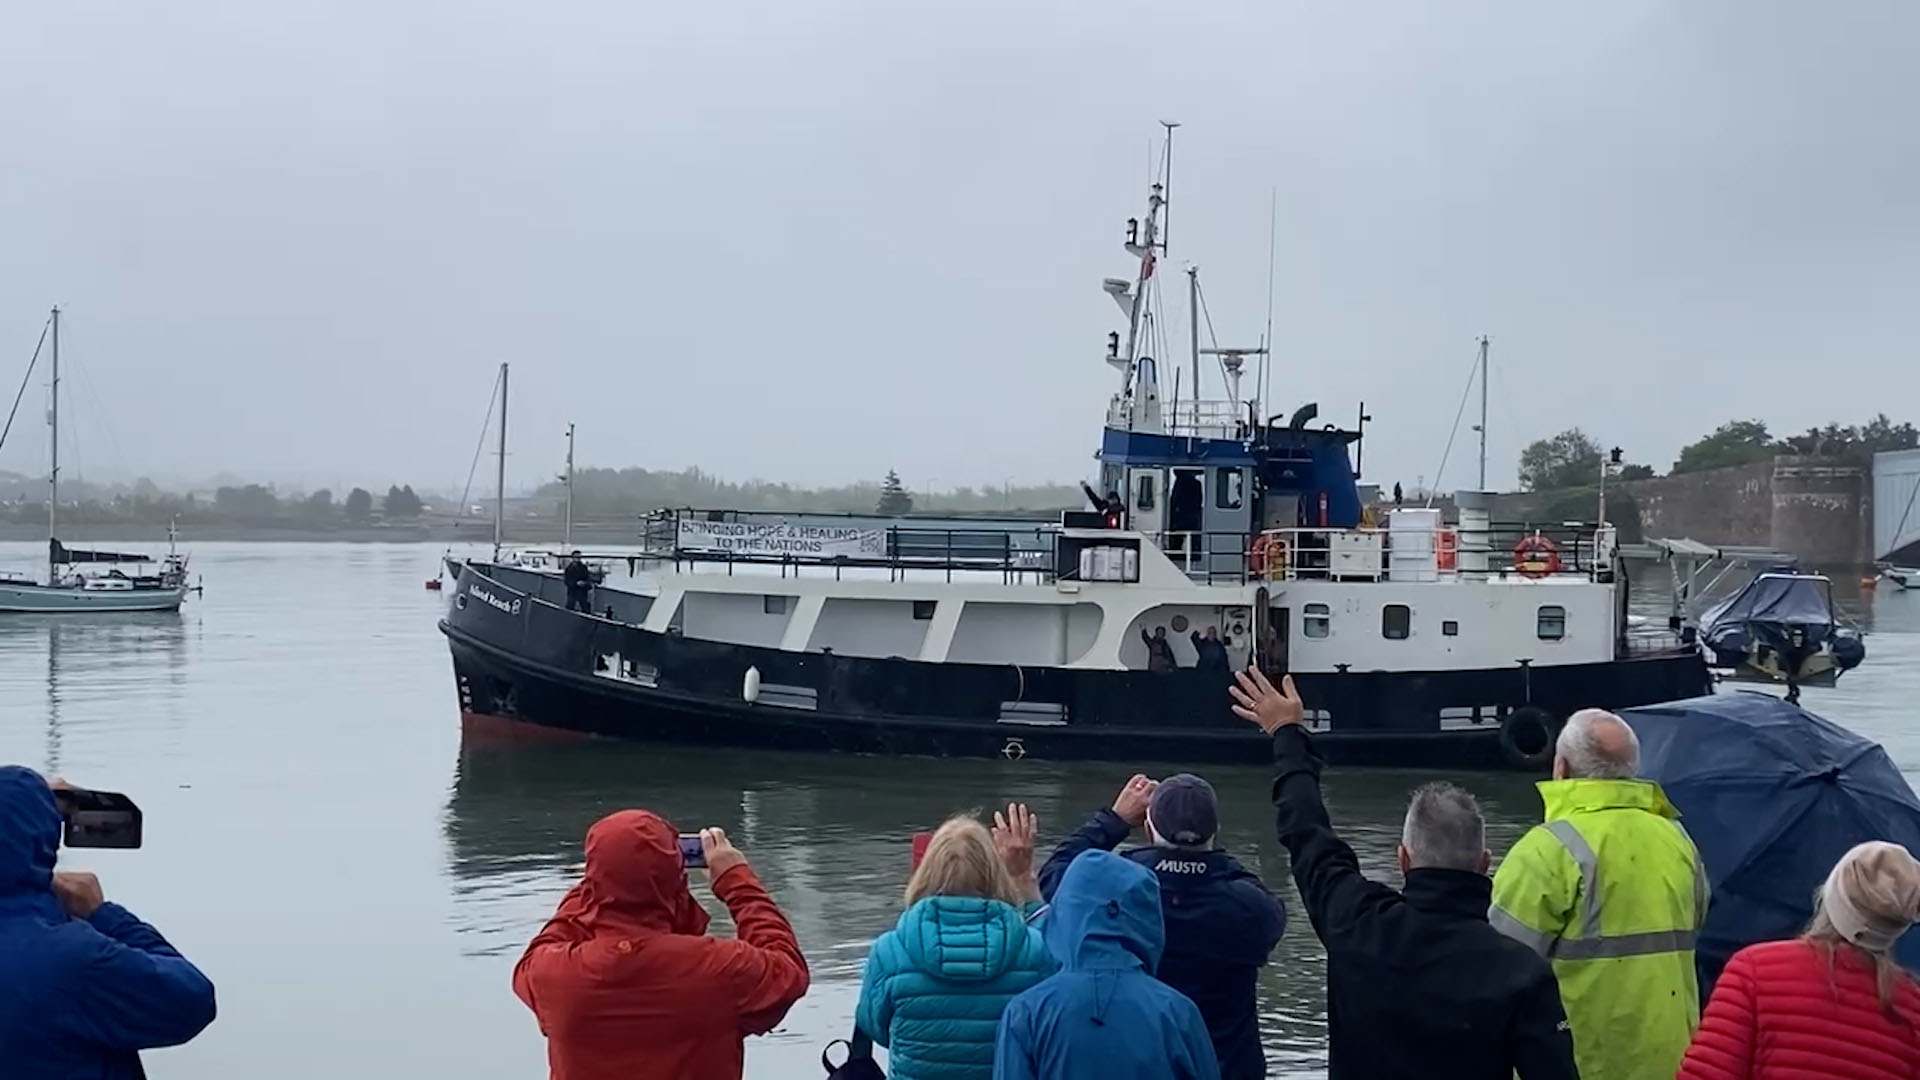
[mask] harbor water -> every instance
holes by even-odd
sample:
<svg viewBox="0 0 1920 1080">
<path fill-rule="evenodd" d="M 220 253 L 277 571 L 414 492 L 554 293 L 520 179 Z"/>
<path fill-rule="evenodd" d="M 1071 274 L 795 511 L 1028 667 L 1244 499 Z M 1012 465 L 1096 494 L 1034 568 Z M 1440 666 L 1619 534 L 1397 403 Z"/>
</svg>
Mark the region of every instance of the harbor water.
<svg viewBox="0 0 1920 1080">
<path fill-rule="evenodd" d="M 684 829 L 720 825 L 737 841 L 792 918 L 813 971 L 813 988 L 776 1033 L 748 1043 L 750 1078 L 814 1077 L 821 1045 L 847 1033 L 867 944 L 897 918 L 913 834 L 955 812 L 1020 800 L 1035 807 L 1049 843 L 1109 800 L 1135 765 L 984 761 L 894 760 L 618 745 L 463 744 L 446 648 L 434 625 L 443 599 L 421 587 L 437 566 L 438 546 L 215 543 L 193 551 L 208 590 L 177 616 L 0 617 L 0 758 L 135 796 L 147 813 L 145 850 L 63 853 L 62 865 L 98 871 L 107 894 L 153 922 L 216 981 L 221 1017 L 190 1046 L 146 1055 L 155 1080 L 415 1074 L 483 1080 L 544 1076 L 544 1042 L 508 984 L 513 962 L 578 871 L 582 834 L 598 815 L 626 805 L 657 809 Z M 1309 1077 L 1324 1071 L 1324 960 L 1293 896 L 1260 769 L 1207 769 L 1222 799 L 1223 842 L 1289 900 L 1290 926 L 1261 984 L 1262 1024 L 1274 1076 Z M 1868 661 L 1834 688 L 1806 691 L 1807 706 L 1884 743 L 1908 776 L 1920 773 L 1920 742 L 1912 706 L 1920 697 L 1920 592 L 1861 594 L 1850 580 L 1835 587 L 1867 632 Z M 1325 785 L 1334 822 L 1370 870 L 1389 880 L 1405 794 L 1432 773 L 1339 771 Z M 1481 774 L 1458 777 L 1482 798 L 1497 854 L 1538 817 L 1538 799 L 1525 777 Z M 43 544 L 0 544 L 0 567 L 26 569 L 45 556 Z M 1178 762 L 1139 762 L 1137 769 L 1162 776 Z"/>
</svg>

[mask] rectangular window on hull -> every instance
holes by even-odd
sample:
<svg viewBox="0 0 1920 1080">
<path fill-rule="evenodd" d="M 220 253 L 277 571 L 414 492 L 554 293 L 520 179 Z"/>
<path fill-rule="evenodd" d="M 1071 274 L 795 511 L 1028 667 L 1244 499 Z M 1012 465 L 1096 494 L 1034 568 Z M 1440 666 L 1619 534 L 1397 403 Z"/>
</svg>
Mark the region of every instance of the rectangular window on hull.
<svg viewBox="0 0 1920 1080">
<path fill-rule="evenodd" d="M 1411 610 L 1407 605 L 1389 604 L 1382 608 L 1382 636 L 1389 640 L 1405 640 L 1410 636 L 1411 620 Z"/>
<path fill-rule="evenodd" d="M 1564 639 L 1566 630 L 1566 613 L 1564 607 L 1556 605 L 1547 605 L 1539 607 L 1537 615 L 1537 635 L 1540 640 L 1556 641 Z"/>
<path fill-rule="evenodd" d="M 912 602 L 912 619 L 925 621 L 933 619 L 937 605 L 937 601 L 925 600 L 917 600 Z"/>
<path fill-rule="evenodd" d="M 1216 507 L 1220 509 L 1239 509 L 1243 506 L 1244 484 L 1244 475 L 1240 469 L 1231 467 L 1218 467 L 1215 472 Z"/>
<path fill-rule="evenodd" d="M 1330 606 L 1323 603 L 1309 603 L 1303 607 L 1302 633 L 1308 638 L 1319 639 L 1328 637 L 1330 633 Z"/>
<path fill-rule="evenodd" d="M 1459 630 L 1459 625 L 1457 621 L 1453 620 L 1445 620 L 1442 624 L 1442 634 L 1445 636 L 1458 636 Z"/>
<path fill-rule="evenodd" d="M 766 594 L 763 598 L 763 612 L 768 615 L 786 615 L 789 597 Z"/>
</svg>

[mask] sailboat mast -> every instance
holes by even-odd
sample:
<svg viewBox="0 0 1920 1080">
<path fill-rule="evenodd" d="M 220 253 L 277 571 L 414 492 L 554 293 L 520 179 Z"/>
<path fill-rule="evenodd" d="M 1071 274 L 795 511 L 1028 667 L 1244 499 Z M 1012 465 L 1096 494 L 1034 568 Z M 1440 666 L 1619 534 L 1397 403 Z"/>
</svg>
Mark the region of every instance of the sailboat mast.
<svg viewBox="0 0 1920 1080">
<path fill-rule="evenodd" d="M 564 478 L 566 491 L 565 504 L 565 518 L 563 547 L 570 551 L 572 547 L 571 536 L 573 521 L 574 490 L 573 486 L 574 464 L 575 425 L 570 422 L 567 431 L 567 441 L 566 474 Z"/>
<path fill-rule="evenodd" d="M 498 458 L 497 465 L 493 558 L 498 561 L 503 543 L 505 512 L 504 492 L 507 445 L 507 414 L 509 365 L 503 361 L 500 368 L 499 383 L 500 406 Z"/>
<path fill-rule="evenodd" d="M 1488 362 L 1489 338 L 1483 335 L 1480 342 L 1480 421 L 1478 426 L 1479 438 L 1479 471 L 1478 490 L 1487 491 L 1487 446 L 1488 398 Z"/>
<path fill-rule="evenodd" d="M 56 305 L 51 312 L 51 370 L 49 423 L 51 431 L 50 474 L 50 492 L 48 514 L 49 554 L 49 585 L 54 584 L 57 566 L 52 553 L 53 541 L 57 540 L 57 512 L 59 493 L 59 399 L 60 365 L 59 309 Z"/>
</svg>

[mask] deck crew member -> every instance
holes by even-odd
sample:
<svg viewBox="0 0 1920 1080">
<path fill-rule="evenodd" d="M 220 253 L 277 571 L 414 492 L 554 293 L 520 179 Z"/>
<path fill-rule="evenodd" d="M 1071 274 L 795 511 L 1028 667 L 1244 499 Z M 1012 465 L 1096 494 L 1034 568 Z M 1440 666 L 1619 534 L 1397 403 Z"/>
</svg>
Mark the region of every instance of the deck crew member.
<svg viewBox="0 0 1920 1080">
<path fill-rule="evenodd" d="M 568 562 L 563 570 L 563 580 L 567 596 L 567 610 L 592 614 L 591 597 L 593 587 L 593 578 L 591 570 L 583 560 L 580 551 L 576 549 L 570 553 Z"/>
<path fill-rule="evenodd" d="M 1638 740 L 1629 726 L 1613 713 L 1588 708 L 1572 715 L 1558 738 L 1552 780 L 1540 782 L 1546 819 L 1515 843 L 1495 875 L 1490 918 L 1494 926 L 1552 961 L 1575 1042 L 1580 1076 L 1588 1080 L 1633 1080 L 1676 1073 L 1700 1017 L 1693 940 L 1706 915 L 1709 885 L 1696 849 L 1658 783 L 1635 778 L 1639 764 Z"/>
</svg>

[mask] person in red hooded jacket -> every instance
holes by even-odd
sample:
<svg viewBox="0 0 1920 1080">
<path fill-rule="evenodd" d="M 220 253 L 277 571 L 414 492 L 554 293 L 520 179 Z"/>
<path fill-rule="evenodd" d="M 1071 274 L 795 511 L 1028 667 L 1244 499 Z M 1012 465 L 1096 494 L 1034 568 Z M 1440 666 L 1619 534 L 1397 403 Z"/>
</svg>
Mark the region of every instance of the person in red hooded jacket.
<svg viewBox="0 0 1920 1080">
<path fill-rule="evenodd" d="M 743 1038 L 772 1030 L 808 988 L 809 972 L 789 923 L 740 854 L 717 827 L 699 833 L 713 890 L 737 924 L 737 940 L 706 937 L 709 918 L 690 892 L 675 829 L 667 820 L 644 810 L 623 810 L 599 820 L 586 834 L 584 875 L 519 960 L 513 975 L 514 992 L 533 1011 L 546 1038 L 552 1080 L 628 1080 L 635 1077 L 672 1077 L 678 1080 L 740 1080 L 744 1059 Z"/>
<path fill-rule="evenodd" d="M 1856 846 L 1843 856 L 1817 894 L 1814 920 L 1801 939 L 1754 944 L 1736 953 L 1722 972 L 1678 1074 L 1680 1080 L 1905 1080 L 1920 1076 L 1920 987 L 1892 956 L 1893 943 L 1920 917 L 1920 863 L 1900 845 L 1873 840 Z"/>
</svg>

